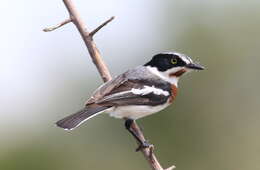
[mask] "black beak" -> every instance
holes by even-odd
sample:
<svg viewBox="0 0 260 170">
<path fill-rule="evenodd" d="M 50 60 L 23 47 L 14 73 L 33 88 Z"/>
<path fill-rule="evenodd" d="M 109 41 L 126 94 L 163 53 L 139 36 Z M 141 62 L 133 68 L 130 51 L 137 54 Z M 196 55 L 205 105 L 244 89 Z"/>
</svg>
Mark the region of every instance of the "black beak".
<svg viewBox="0 0 260 170">
<path fill-rule="evenodd" d="M 191 64 L 187 64 L 185 67 L 190 69 L 199 70 L 204 70 L 205 69 L 202 65 L 195 63 L 189 63 Z"/>
</svg>

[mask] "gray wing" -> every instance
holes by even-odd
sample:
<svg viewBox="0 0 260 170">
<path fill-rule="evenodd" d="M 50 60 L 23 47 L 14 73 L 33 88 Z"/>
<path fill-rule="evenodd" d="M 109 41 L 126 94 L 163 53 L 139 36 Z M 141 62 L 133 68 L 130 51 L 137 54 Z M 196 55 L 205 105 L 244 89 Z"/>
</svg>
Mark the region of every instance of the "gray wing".
<svg viewBox="0 0 260 170">
<path fill-rule="evenodd" d="M 97 104 L 109 106 L 113 106 L 134 105 L 149 105 L 153 106 L 165 103 L 168 99 L 170 96 L 170 92 L 165 90 L 160 90 L 153 84 L 152 86 L 150 81 L 148 85 L 148 82 L 143 80 L 128 80 L 122 84 L 118 87 L 114 89 L 108 94 L 98 101 L 97 100 Z"/>
<path fill-rule="evenodd" d="M 126 79 L 124 74 L 122 74 L 107 82 L 102 85 L 97 89 L 96 90 L 93 94 L 89 100 L 87 100 L 86 105 L 89 105 L 95 103 L 111 92 L 111 91 L 115 89 L 128 80 Z"/>
<path fill-rule="evenodd" d="M 166 102 L 171 94 L 170 93 L 171 85 L 167 82 L 161 80 L 153 75 L 142 66 L 139 66 L 120 75 L 110 81 L 109 81 L 96 90 L 91 98 L 87 101 L 87 105 L 93 103 L 101 105 L 111 106 L 134 105 L 156 105 L 161 104 Z M 164 90 L 164 94 L 155 94 L 154 92 L 136 93 L 133 92 L 133 89 L 138 89 L 142 90 L 146 87 L 151 87 Z M 170 94 L 167 95 L 165 94 L 166 92 Z"/>
<path fill-rule="evenodd" d="M 94 92 L 89 100 L 87 100 L 86 105 L 88 105 L 96 102 L 101 99 L 108 94 L 112 93 L 110 92 L 112 91 L 120 86 L 130 79 L 139 79 L 140 77 L 140 75 L 145 76 L 149 74 L 150 74 L 146 69 L 146 68 L 142 66 L 138 66 L 138 67 L 131 69 L 107 82 L 102 85 Z M 139 74 L 140 73 L 142 74 Z"/>
</svg>

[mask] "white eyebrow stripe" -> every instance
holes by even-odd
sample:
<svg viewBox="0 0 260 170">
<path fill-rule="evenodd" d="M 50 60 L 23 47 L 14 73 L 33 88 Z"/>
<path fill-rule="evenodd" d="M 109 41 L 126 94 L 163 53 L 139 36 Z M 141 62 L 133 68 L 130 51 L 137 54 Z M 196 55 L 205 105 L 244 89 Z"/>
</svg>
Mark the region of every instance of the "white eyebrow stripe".
<svg viewBox="0 0 260 170">
<path fill-rule="evenodd" d="M 178 56 L 187 64 L 193 63 L 192 59 L 188 56 L 187 56 L 184 54 L 177 52 L 164 52 L 161 54 L 173 54 Z"/>
<path fill-rule="evenodd" d="M 179 56 L 186 64 L 192 63 L 191 59 L 183 54 L 175 52 L 174 54 Z"/>
<path fill-rule="evenodd" d="M 134 89 L 136 88 L 131 89 L 131 92 L 138 95 L 146 95 L 150 93 L 153 93 L 157 95 L 161 95 L 168 96 L 170 95 L 168 91 L 165 91 L 161 89 L 157 88 L 156 88 L 153 86 L 144 86 L 144 88 L 140 89 Z"/>
<path fill-rule="evenodd" d="M 193 63 L 193 60 L 189 57 L 187 55 L 187 59 L 191 62 L 189 63 Z"/>
</svg>

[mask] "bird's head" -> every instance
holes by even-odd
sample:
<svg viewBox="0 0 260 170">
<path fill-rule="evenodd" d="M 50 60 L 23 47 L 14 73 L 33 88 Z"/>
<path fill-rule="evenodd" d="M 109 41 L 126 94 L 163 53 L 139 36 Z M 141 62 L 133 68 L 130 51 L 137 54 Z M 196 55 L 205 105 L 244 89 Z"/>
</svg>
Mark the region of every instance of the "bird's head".
<svg viewBox="0 0 260 170">
<path fill-rule="evenodd" d="M 197 63 L 193 62 L 193 60 L 188 56 L 180 53 L 174 52 L 166 52 L 164 53 L 160 53 L 154 56 L 153 57 L 149 62 L 144 65 L 145 66 L 154 74 L 167 81 L 177 86 L 177 83 L 180 77 L 185 73 L 189 72 L 193 70 L 204 70 L 203 66 Z"/>
</svg>

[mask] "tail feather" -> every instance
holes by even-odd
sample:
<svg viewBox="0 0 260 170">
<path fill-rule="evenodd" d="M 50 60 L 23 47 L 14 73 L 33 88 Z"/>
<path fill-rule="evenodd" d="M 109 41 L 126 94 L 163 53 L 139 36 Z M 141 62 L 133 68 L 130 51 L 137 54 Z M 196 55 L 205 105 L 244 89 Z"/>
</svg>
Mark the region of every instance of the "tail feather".
<svg viewBox="0 0 260 170">
<path fill-rule="evenodd" d="M 95 107 L 90 107 L 86 106 L 86 107 L 79 111 L 73 114 L 62 119 L 57 122 L 56 123 L 57 126 L 62 128 L 66 130 L 72 130 L 77 127 L 85 121 L 96 115 L 109 108 L 110 107 L 105 106 Z"/>
</svg>

